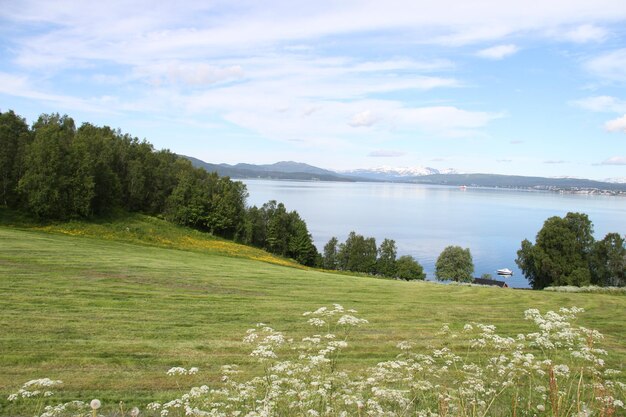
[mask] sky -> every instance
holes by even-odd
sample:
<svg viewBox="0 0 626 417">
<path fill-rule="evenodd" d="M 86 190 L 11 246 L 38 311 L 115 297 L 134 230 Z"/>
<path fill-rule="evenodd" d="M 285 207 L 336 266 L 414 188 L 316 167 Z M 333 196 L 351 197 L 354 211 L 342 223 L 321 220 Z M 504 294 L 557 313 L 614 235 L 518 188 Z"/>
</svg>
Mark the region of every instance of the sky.
<svg viewBox="0 0 626 417">
<path fill-rule="evenodd" d="M 128 1 L 0 0 L 0 111 L 13 110 L 32 124 L 42 112 L 67 114 L 77 121 L 110 126 L 152 143 L 158 149 L 166 149 L 213 163 L 271 163 L 290 160 L 336 170 L 381 167 L 430 167 L 463 172 L 626 180 L 626 0 L 538 0 L 284 1 Z"/>
</svg>

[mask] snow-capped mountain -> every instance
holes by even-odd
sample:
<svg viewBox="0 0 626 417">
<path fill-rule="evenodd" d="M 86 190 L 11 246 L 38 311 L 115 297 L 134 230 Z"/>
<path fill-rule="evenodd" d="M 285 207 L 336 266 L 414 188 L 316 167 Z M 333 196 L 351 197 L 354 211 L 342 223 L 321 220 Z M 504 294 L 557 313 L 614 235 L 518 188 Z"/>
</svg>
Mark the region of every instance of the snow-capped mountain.
<svg viewBox="0 0 626 417">
<path fill-rule="evenodd" d="M 358 177 L 380 180 L 393 180 L 401 178 L 439 174 L 455 174 L 458 172 L 451 168 L 442 170 L 429 167 L 398 167 L 382 166 L 377 168 L 365 169 L 346 170 L 337 173 Z"/>
</svg>

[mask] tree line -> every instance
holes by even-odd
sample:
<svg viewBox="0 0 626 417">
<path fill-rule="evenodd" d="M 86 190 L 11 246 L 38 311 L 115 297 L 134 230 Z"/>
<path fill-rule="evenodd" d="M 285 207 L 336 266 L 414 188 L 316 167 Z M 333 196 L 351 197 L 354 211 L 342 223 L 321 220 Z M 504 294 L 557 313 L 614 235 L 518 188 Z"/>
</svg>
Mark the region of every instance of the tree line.
<svg viewBox="0 0 626 417">
<path fill-rule="evenodd" d="M 548 218 L 541 229 L 537 234 L 535 244 L 526 239 L 522 242 L 516 262 L 534 289 L 542 289 L 549 286 L 585 286 L 589 285 L 608 286 L 626 286 L 626 242 L 619 233 L 608 233 L 602 240 L 596 241 L 593 236 L 593 225 L 586 214 L 569 212 L 563 218 L 556 216 Z"/>
<path fill-rule="evenodd" d="M 261 207 L 246 207 L 247 190 L 244 184 L 191 165 L 190 161 L 167 150 L 156 150 L 150 143 L 106 126 L 98 127 L 86 122 L 77 128 L 73 119 L 65 115 L 43 114 L 30 126 L 19 116 L 12 111 L 0 112 L 0 205 L 26 212 L 40 221 L 52 220 L 83 219 L 104 215 L 120 210 L 159 216 L 174 223 L 190 227 L 222 237 L 263 248 L 272 253 L 292 258 L 305 265 L 315 265 L 321 260 L 306 225 L 296 211 L 288 212 L 282 203 L 271 201 Z"/>
<path fill-rule="evenodd" d="M 421 265 L 413 257 L 406 255 L 397 257 L 397 249 L 395 241 L 390 239 L 384 239 L 380 246 L 376 246 L 375 237 L 365 237 L 352 231 L 344 242 L 340 244 L 336 237 L 332 237 L 324 247 L 322 257 L 322 265 L 324 269 L 356 272 L 406 280 L 424 280 L 426 276 Z"/>
</svg>

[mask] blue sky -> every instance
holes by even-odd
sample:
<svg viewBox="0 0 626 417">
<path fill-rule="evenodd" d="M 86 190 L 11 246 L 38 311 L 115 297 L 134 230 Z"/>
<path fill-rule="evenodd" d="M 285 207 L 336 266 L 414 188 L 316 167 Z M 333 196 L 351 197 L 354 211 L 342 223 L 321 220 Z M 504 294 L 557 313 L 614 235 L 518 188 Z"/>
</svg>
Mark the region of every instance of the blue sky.
<svg viewBox="0 0 626 417">
<path fill-rule="evenodd" d="M 181 2 L 127 1 L 88 2 L 74 1 L 30 1 L 4 2 L 0 11 L 0 111 L 12 109 L 32 123 L 40 113 L 63 112 L 78 121 L 114 127 L 167 149 L 215 163 L 270 163 L 289 159 L 331 169 L 428 166 L 440 169 L 520 175 L 569 176 L 597 179 L 626 178 L 626 2 L 622 0 L 478 1 L 445 0 L 308 2 L 290 1 L 200 1 Z"/>
</svg>

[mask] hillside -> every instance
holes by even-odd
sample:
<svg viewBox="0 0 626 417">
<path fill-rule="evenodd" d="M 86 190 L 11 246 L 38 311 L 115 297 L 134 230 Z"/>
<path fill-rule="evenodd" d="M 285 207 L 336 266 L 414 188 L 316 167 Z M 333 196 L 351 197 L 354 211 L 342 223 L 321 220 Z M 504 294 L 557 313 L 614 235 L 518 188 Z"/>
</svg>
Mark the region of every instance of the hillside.
<svg viewBox="0 0 626 417">
<path fill-rule="evenodd" d="M 200 367 L 200 373 L 184 381 L 186 385 L 217 382 L 219 366 L 236 362 L 255 373 L 247 347 L 240 342 L 247 329 L 262 321 L 297 338 L 311 333 L 303 324 L 302 312 L 336 303 L 355 309 L 371 323 L 353 333 L 351 346 L 345 353 L 340 365 L 348 368 L 395 358 L 397 342 L 413 339 L 419 349 L 438 342 L 437 331 L 445 322 L 458 329 L 469 320 L 495 324 L 502 333 L 513 336 L 531 329 L 522 312 L 530 307 L 545 310 L 575 305 L 586 309 L 579 322 L 606 334 L 604 345 L 611 353 L 608 363 L 620 369 L 626 358 L 623 336 L 626 332 L 626 323 L 619 313 L 626 308 L 626 297 L 596 294 L 570 294 L 440 285 L 432 283 L 413 283 L 327 273 L 321 271 L 293 268 L 294 264 L 253 249 L 210 238 L 153 218 L 138 215 L 93 223 L 73 222 L 34 227 L 4 215 L 0 227 L 0 290 L 3 294 L 0 343 L 0 415 L 7 408 L 6 393 L 14 391 L 28 379 L 48 377 L 66 382 L 53 401 L 96 397 L 107 403 L 143 404 L 179 393 L 176 381 L 164 375 L 171 366 Z"/>
<path fill-rule="evenodd" d="M 211 164 L 189 156 L 184 156 L 196 167 L 237 179 L 256 178 L 292 180 L 308 180 L 352 182 L 356 181 L 373 182 L 392 182 L 458 186 L 466 186 L 498 188 L 531 189 L 574 192 L 588 190 L 599 190 L 616 194 L 626 194 L 626 183 L 612 182 L 606 182 L 575 178 L 552 178 L 540 177 L 475 173 L 471 174 L 459 174 L 450 169 L 443 173 L 433 168 L 425 167 L 410 169 L 381 168 L 377 169 L 360 169 L 342 172 L 327 170 L 302 163 L 294 162 L 281 162 L 263 165 L 243 164 L 230 165 L 226 164 Z"/>
<path fill-rule="evenodd" d="M 570 178 L 551 178 L 520 176 L 485 174 L 433 174 L 435 175 L 416 176 L 406 179 L 410 182 L 425 184 L 461 186 L 462 185 L 484 187 L 507 188 L 550 189 L 591 189 L 606 190 L 618 192 L 626 192 L 626 184 L 602 182 L 584 179 Z"/>
<path fill-rule="evenodd" d="M 221 176 L 226 176 L 236 179 L 259 178 L 270 179 L 336 181 L 351 182 L 360 180 L 359 178 L 351 177 L 301 163 L 291 162 L 279 162 L 275 164 L 268 165 L 238 164 L 234 165 L 222 164 L 211 164 L 192 157 L 183 156 L 191 161 L 195 167 L 202 168 L 210 172 L 216 172 Z"/>
</svg>

